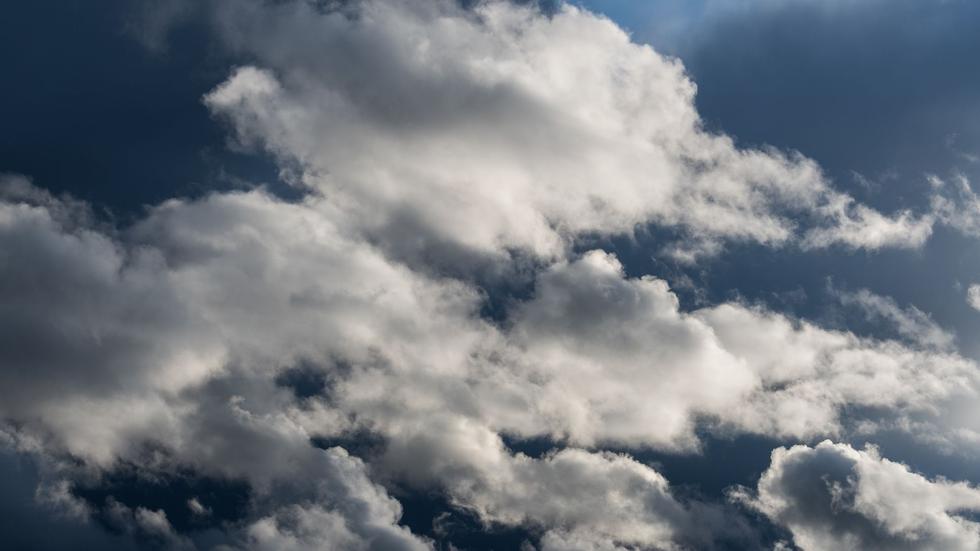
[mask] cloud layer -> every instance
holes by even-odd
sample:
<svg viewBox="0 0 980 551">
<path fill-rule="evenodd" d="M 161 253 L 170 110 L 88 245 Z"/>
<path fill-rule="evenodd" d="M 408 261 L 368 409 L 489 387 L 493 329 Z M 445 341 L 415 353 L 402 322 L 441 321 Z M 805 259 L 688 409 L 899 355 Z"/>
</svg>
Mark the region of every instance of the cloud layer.
<svg viewBox="0 0 980 551">
<path fill-rule="evenodd" d="M 927 415 L 941 401 L 974 395 L 976 366 L 956 354 L 834 332 L 735 302 L 685 313 L 663 280 L 626 278 L 615 256 L 597 250 L 552 266 L 537 276 L 531 297 L 516 307 L 502 326 L 479 318 L 479 291 L 465 282 L 423 276 L 385 258 L 378 248 L 346 236 L 323 214 L 331 209 L 321 197 L 288 204 L 261 192 L 214 195 L 201 201 L 164 203 L 119 236 L 103 233 L 70 213 L 72 205 L 37 192 L 3 204 L 1 237 L 6 245 L 5 292 L 25 302 L 9 303 L 7 335 L 27 335 L 5 359 L 3 417 L 15 422 L 19 439 L 35 438 L 56 463 L 62 452 L 107 469 L 122 459 L 165 469 L 182 466 L 214 476 L 246 480 L 257 494 L 260 516 L 242 534 L 257 545 L 299 545 L 313 538 L 383 545 L 425 546 L 425 542 L 395 527 L 400 509 L 369 480 L 363 464 L 339 448 L 321 452 L 310 445 L 312 437 L 337 438 L 360 431 L 378 434 L 385 445 L 370 458 L 374 475 L 396 484 L 437 489 L 490 523 L 541 527 L 546 547 L 632 541 L 644 545 L 673 545 L 691 539 L 692 506 L 677 500 L 657 471 L 631 460 L 576 448 L 602 444 L 681 450 L 698 448 L 697 427 L 801 439 L 848 430 L 841 409 L 860 405 L 893 415 Z M 500 435 L 550 438 L 574 447 L 538 460 L 509 452 Z M 307 392 L 282 376 L 297 369 L 321 382 Z M 74 476 L 72 467 L 54 467 L 55 476 Z M 163 457 L 147 456 L 149 444 L 167 451 Z M 45 372 L 45 384 L 23 374 Z M 310 531 L 328 520 L 329 532 Z M 56 291 L 71 288 L 72 301 Z M 136 509 L 131 519 L 150 518 Z"/>
<path fill-rule="evenodd" d="M 734 300 L 685 310 L 664 279 L 628 276 L 613 252 L 582 249 L 587 238 L 628 234 L 651 224 L 677 231 L 664 250 L 691 263 L 734 242 L 807 248 L 919 246 L 928 238 L 936 215 L 883 214 L 834 189 L 814 162 L 797 153 L 737 148 L 729 137 L 705 132 L 693 104 L 695 87 L 679 62 L 637 44 L 609 20 L 568 5 L 549 13 L 495 1 L 467 9 L 439 0 L 332 3 L 234 1 L 205 6 L 226 47 L 251 60 L 203 99 L 214 115 L 229 125 L 235 145 L 270 152 L 302 196 L 289 201 L 260 189 L 161 202 L 129 225 L 112 225 L 71 197 L 54 197 L 20 176 L 3 176 L 0 206 L 0 415 L 4 445 L 38 458 L 47 504 L 168 547 L 205 547 L 203 534 L 182 534 L 166 509 L 83 496 L 125 467 L 150 480 L 180 473 L 240 482 L 248 488 L 248 511 L 210 526 L 209 542 L 244 549 L 428 549 L 437 544 L 404 526 L 399 494 L 436 494 L 486 527 L 521 528 L 542 549 L 708 548 L 720 542 L 759 545 L 746 517 L 730 504 L 712 503 L 675 489 L 656 467 L 633 458 L 642 451 L 698 453 L 705 437 L 752 435 L 796 441 L 898 428 L 915 437 L 946 420 L 947 408 L 976 399 L 977 367 L 926 314 L 867 293 L 852 298 L 871 314 L 895 324 L 900 341 L 860 336 Z M 973 487 L 926 480 L 868 451 L 822 444 L 777 451 L 756 492 L 741 499 L 790 531 L 801 548 L 915 540 L 969 546 L 975 526 L 954 513 L 975 506 Z M 829 468 L 856 472 L 840 477 L 819 517 L 801 514 Z M 884 476 L 926 501 L 919 521 L 906 510 L 885 510 L 894 488 Z M 849 492 L 853 531 L 839 536 L 835 492 Z M 191 514 L 206 517 L 216 504 L 195 493 L 180 502 Z M 530 455 L 511 450 L 507 442 L 547 441 L 551 451 Z M 505 306 L 492 320 L 483 310 L 493 298 Z"/>
</svg>

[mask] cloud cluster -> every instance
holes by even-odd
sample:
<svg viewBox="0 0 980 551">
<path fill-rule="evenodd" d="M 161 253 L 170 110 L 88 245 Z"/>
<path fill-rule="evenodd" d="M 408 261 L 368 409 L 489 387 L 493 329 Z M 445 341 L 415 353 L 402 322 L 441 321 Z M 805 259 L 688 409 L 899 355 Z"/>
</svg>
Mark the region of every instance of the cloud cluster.
<svg viewBox="0 0 980 551">
<path fill-rule="evenodd" d="M 843 305 L 848 306 L 854 306 L 863 311 L 864 315 L 868 320 L 882 322 L 892 326 L 896 334 L 922 346 L 948 350 L 952 348 L 954 339 L 953 335 L 941 327 L 927 314 L 914 306 L 903 308 L 897 304 L 895 300 L 889 297 L 878 295 L 866 289 L 862 289 L 855 292 L 839 291 L 834 291 Z"/>
<path fill-rule="evenodd" d="M 803 439 L 840 430 L 839 410 L 848 405 L 928 411 L 941 399 L 960 392 L 972 393 L 976 383 L 973 363 L 950 353 L 861 338 L 846 332 L 833 331 L 735 302 L 683 313 L 664 281 L 649 277 L 628 280 L 614 256 L 594 251 L 577 261 L 554 266 L 539 277 L 534 297 L 515 313 L 512 337 L 526 356 L 534 380 L 541 380 L 543 402 L 552 409 L 563 434 L 580 443 L 610 442 L 683 448 L 695 446 L 694 425 L 707 417 L 736 430 Z"/>
<path fill-rule="evenodd" d="M 69 208 L 55 201 L 7 200 L 0 209 L 0 238 L 5 246 L 4 293 L 19 299 L 5 304 L 6 335 L 33 337 L 5 348 L 3 414 L 22 434 L 37 435 L 45 454 L 65 453 L 105 469 L 122 460 L 164 469 L 187 467 L 208 475 L 246 480 L 255 491 L 259 517 L 239 536 L 260 545 L 299 545 L 313 537 L 424 547 L 425 542 L 396 527 L 400 509 L 369 478 L 444 492 L 455 503 L 493 524 L 539 527 L 556 548 L 580 540 L 674 546 L 692 537 L 692 506 L 676 499 L 659 473 L 630 459 L 575 448 L 605 444 L 691 451 L 698 447 L 697 427 L 801 438 L 844 431 L 843 407 L 864 406 L 897 415 L 926 414 L 944 400 L 973 395 L 976 366 L 952 353 L 860 338 L 735 303 L 684 313 L 665 282 L 653 278 L 627 279 L 614 255 L 594 250 L 575 260 L 558 262 L 537 276 L 531 297 L 516 306 L 501 326 L 479 317 L 480 293 L 468 283 L 422 275 L 386 258 L 380 249 L 346 235 L 327 215 L 333 206 L 316 195 L 292 204 L 256 191 L 165 203 L 118 236 L 104 234 L 81 219 L 57 220 Z M 378 434 L 385 444 L 367 467 L 338 447 L 324 452 L 309 445 L 313 437 L 337 438 L 359 431 Z M 573 447 L 537 460 L 510 453 L 500 435 L 550 438 Z M 319 383 L 308 392 L 282 376 L 300 365 Z M 330 533 L 311 532 L 317 518 L 329 521 Z M 164 449 L 164 456 L 147 455 L 147 445 Z M 29 374 L 45 371 L 43 384 Z"/>
<path fill-rule="evenodd" d="M 470 12 L 442 0 L 399 3 L 371 1 L 323 13 L 307 2 L 288 2 L 271 9 L 240 1 L 222 4 L 216 16 L 230 46 L 257 60 L 257 65 L 243 67 L 205 98 L 209 108 L 230 122 L 240 143 L 257 145 L 302 168 L 302 181 L 343 205 L 348 218 L 343 226 L 361 231 L 401 257 L 453 264 L 460 254 L 499 255 L 514 248 L 545 258 L 559 257 L 570 240 L 581 234 L 621 234 L 650 223 L 679 228 L 691 236 L 682 251 L 696 252 L 722 240 L 745 240 L 777 245 L 800 239 L 807 247 L 838 245 L 859 248 L 920 245 L 931 232 L 931 221 L 904 213 L 887 217 L 832 189 L 814 162 L 796 153 L 736 148 L 729 137 L 705 132 L 693 104 L 695 89 L 680 63 L 635 43 L 610 21 L 567 5 L 550 17 L 502 2 L 483 3 Z"/>
<path fill-rule="evenodd" d="M 928 479 L 912 471 L 906 466 L 881 457 L 873 447 L 858 451 L 848 445 L 825 441 L 814 447 L 798 446 L 773 451 L 771 466 L 762 474 L 756 494 L 751 495 L 743 490 L 739 496 L 775 522 L 789 529 L 797 546 L 807 551 L 836 550 L 971 550 L 980 546 L 980 525 L 973 519 L 980 506 L 980 490 L 966 483 Z"/>
<path fill-rule="evenodd" d="M 917 316 L 905 333 L 926 336 L 904 342 L 859 337 L 733 301 L 685 312 L 664 280 L 627 276 L 615 255 L 597 250 L 576 254 L 573 246 L 581 236 L 628 234 L 643 224 L 670 226 L 684 236 L 676 251 L 691 255 L 737 239 L 776 245 L 874 247 L 922 243 L 931 222 L 903 213 L 885 216 L 832 189 L 813 162 L 797 154 L 737 149 L 729 137 L 704 132 L 693 104 L 694 87 L 679 63 L 634 43 L 610 21 L 567 5 L 548 17 L 531 8 L 491 1 L 469 10 L 447 0 L 339 3 L 230 1 L 211 6 L 224 41 L 253 60 L 204 98 L 210 110 L 230 123 L 237 142 L 270 151 L 307 193 L 289 202 L 259 189 L 162 202 L 126 228 L 106 226 L 75 200 L 50 196 L 20 177 L 3 177 L 0 209 L 0 413 L 12 444 L 49 462 L 46 482 L 78 506 L 73 490 L 127 463 L 147 474 L 185 470 L 248 484 L 249 512 L 222 528 L 225 546 L 263 549 L 427 549 L 432 542 L 400 525 L 401 507 L 392 496 L 400 487 L 438 493 L 487 524 L 534 530 L 544 549 L 708 548 L 719 538 L 746 538 L 727 509 L 679 496 L 654 468 L 601 447 L 697 452 L 702 431 L 799 439 L 844 434 L 858 422 L 866 432 L 881 418 L 930 417 L 947 402 L 975 397 L 978 370 Z M 118 503 L 102 513 L 176 546 L 196 543 L 175 533 L 165 511 Z M 528 282 L 528 296 L 514 296 L 495 322 L 480 315 L 494 284 L 511 277 Z M 537 458 L 510 451 L 503 437 L 554 441 L 556 449 Z M 776 489 L 762 485 L 754 505 L 809 540 L 765 501 Z M 883 316 L 897 319 L 891 303 L 863 300 Z M 380 443 L 355 457 L 353 437 Z M 183 503 L 198 513 L 210 507 L 195 496 Z"/>
</svg>

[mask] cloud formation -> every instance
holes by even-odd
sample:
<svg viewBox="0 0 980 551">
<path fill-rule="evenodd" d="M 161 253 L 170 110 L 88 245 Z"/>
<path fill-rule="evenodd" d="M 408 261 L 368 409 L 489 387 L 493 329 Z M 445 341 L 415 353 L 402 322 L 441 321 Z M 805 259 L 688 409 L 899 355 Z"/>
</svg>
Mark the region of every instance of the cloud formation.
<svg viewBox="0 0 980 551">
<path fill-rule="evenodd" d="M 488 523 L 539 527 L 555 548 L 583 539 L 596 547 L 622 541 L 645 545 L 679 545 L 697 533 L 691 526 L 720 513 L 676 499 L 658 472 L 627 458 L 574 448 L 607 445 L 693 451 L 699 446 L 698 427 L 804 439 L 846 431 L 842 408 L 862 406 L 896 415 L 927 415 L 941 401 L 971 396 L 976 387 L 974 363 L 950 353 L 831 331 L 735 302 L 685 313 L 663 280 L 627 278 L 614 255 L 595 250 L 539 273 L 531 297 L 516 307 L 502 326 L 480 319 L 478 290 L 464 282 L 421 275 L 384 257 L 380 249 L 348 236 L 330 221 L 331 206 L 316 195 L 291 204 L 259 191 L 164 203 L 119 235 L 104 234 L 80 218 L 57 219 L 70 206 L 36 191 L 2 203 L 0 238 L 6 245 L 5 293 L 33 304 L 33 317 L 6 310 L 7 335 L 32 335 L 5 359 L 4 386 L 3 416 L 56 462 L 62 453 L 107 470 L 121 460 L 167 469 L 183 466 L 211 476 L 245 480 L 256 493 L 257 517 L 238 537 L 259 545 L 297 545 L 320 536 L 367 545 L 425 546 L 425 542 L 397 527 L 399 507 L 367 477 L 441 492 Z M 342 449 L 318 450 L 309 444 L 314 437 L 339 438 L 358 430 L 378 434 L 384 443 L 367 468 Z M 573 447 L 536 460 L 505 449 L 500 435 L 550 438 Z M 323 380 L 311 393 L 285 384 L 281 374 L 300 365 Z M 71 466 L 55 466 L 52 477 L 78 477 Z M 330 532 L 311 531 L 315 519 L 329 520 Z M 44 385 L 23 373 L 44 368 Z M 162 457 L 147 456 L 150 445 L 166 450 Z M 60 299 L 57 290 L 71 288 L 73 300 Z M 153 520 L 135 513 L 116 517 Z"/>
<path fill-rule="evenodd" d="M 980 507 L 980 490 L 966 483 L 928 479 L 912 471 L 906 466 L 881 457 L 874 448 L 856 450 L 848 445 L 824 441 L 814 447 L 798 446 L 773 451 L 771 466 L 762 475 L 755 494 L 740 493 L 739 497 L 777 523 L 789 529 L 797 546 L 807 551 L 838 550 L 968 550 L 980 547 L 980 525 L 972 519 Z"/>
<path fill-rule="evenodd" d="M 848 306 L 854 306 L 862 310 L 866 318 L 871 321 L 879 321 L 893 326 L 895 333 L 922 346 L 940 349 L 952 349 L 954 338 L 952 334 L 941 327 L 927 314 L 914 306 L 910 306 L 903 308 L 896 303 L 894 299 L 876 294 L 866 289 L 862 289 L 854 292 L 840 291 L 834 291 L 843 305 Z"/>
<path fill-rule="evenodd" d="M 448 1 L 415 1 L 404 3 L 370 1 L 321 14 L 307 2 L 284 3 L 272 8 L 239 1 L 221 5 L 218 18 L 228 44 L 259 62 L 240 69 L 205 99 L 209 107 L 231 123 L 239 142 L 257 145 L 301 167 L 303 183 L 332 197 L 350 216 L 343 226 L 357 229 L 401 257 L 450 262 L 462 252 L 496 256 L 514 248 L 546 259 L 561 256 L 571 239 L 584 234 L 623 234 L 650 223 L 679 228 L 690 236 L 689 255 L 717 241 L 742 240 L 778 245 L 799 240 L 807 247 L 846 246 L 856 248 L 921 245 L 931 232 L 931 220 L 902 213 L 887 217 L 832 189 L 815 163 L 797 153 L 736 148 L 729 137 L 705 132 L 693 103 L 695 88 L 679 62 L 630 41 L 629 35 L 605 19 L 565 4 L 552 16 L 502 2 L 482 3 L 469 12 Z"/>
<path fill-rule="evenodd" d="M 610 21 L 569 5 L 550 13 L 498 1 L 467 9 L 447 0 L 267 3 L 236 0 L 207 7 L 227 47 L 251 59 L 203 99 L 215 116 L 227 122 L 237 146 L 262 148 L 305 193 L 290 201 L 260 189 L 165 201 L 127 225 L 112 225 L 71 197 L 54 197 L 18 175 L 2 177 L 0 199 L 0 409 L 5 445 L 39 457 L 53 502 L 171 547 L 196 546 L 166 510 L 107 498 L 96 512 L 79 490 L 128 465 L 145 477 L 178 472 L 241 482 L 248 488 L 248 511 L 213 527 L 222 546 L 247 549 L 428 549 L 434 542 L 402 525 L 399 491 L 433 492 L 486 525 L 526 529 L 542 549 L 708 548 L 720 541 L 754 542 L 739 513 L 676 491 L 659 471 L 625 452 L 697 453 L 706 435 L 806 440 L 940 416 L 947 404 L 976 398 L 977 369 L 924 314 L 870 294 L 853 299 L 873 314 L 897 323 L 903 341 L 863 337 L 732 300 L 686 311 L 665 281 L 651 276 L 629 277 L 613 252 L 579 249 L 583 238 L 628 234 L 648 224 L 671 228 L 680 236 L 670 250 L 690 262 L 735 240 L 777 246 L 866 248 L 922 245 L 931 231 L 933 215 L 882 214 L 833 189 L 814 162 L 797 153 L 737 148 L 729 137 L 705 131 L 693 104 L 695 88 L 680 63 L 635 43 Z M 791 450 L 775 456 L 751 504 L 808 544 L 816 528 L 800 527 L 770 500 Z M 493 294 L 515 281 L 519 289 L 492 320 L 481 312 Z M 554 449 L 533 458 L 504 444 L 536 438 Z M 967 537 L 940 521 L 925 528 L 956 542 Z M 202 517 L 209 503 L 183 495 L 179 505 Z"/>
</svg>

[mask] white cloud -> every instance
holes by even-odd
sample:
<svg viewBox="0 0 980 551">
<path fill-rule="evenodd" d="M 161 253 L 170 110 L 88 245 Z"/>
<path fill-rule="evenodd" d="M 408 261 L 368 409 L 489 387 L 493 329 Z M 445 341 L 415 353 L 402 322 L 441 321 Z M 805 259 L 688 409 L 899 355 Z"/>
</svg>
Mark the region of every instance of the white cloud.
<svg viewBox="0 0 980 551">
<path fill-rule="evenodd" d="M 247 549 L 290 550 L 311 549 L 421 551 L 431 549 L 430 543 L 413 535 L 405 528 L 396 525 L 401 515 L 400 505 L 366 477 L 362 463 L 338 447 L 323 452 L 331 466 L 329 478 L 309 480 L 312 485 L 319 486 L 320 500 L 330 502 L 331 508 L 315 503 L 288 505 L 271 515 L 257 520 L 247 528 Z"/>
<path fill-rule="evenodd" d="M 166 549 L 179 550 L 194 549 L 193 544 L 189 539 L 178 534 L 171 525 L 164 511 L 160 510 L 152 510 L 142 507 L 130 508 L 110 497 L 108 503 L 105 518 L 105 522 L 109 523 L 116 530 L 123 533 L 138 534 L 158 547 Z"/>
<path fill-rule="evenodd" d="M 229 45 L 256 58 L 257 66 L 243 67 L 205 98 L 209 108 L 231 122 L 239 142 L 260 145 L 288 162 L 301 165 L 304 183 L 326 194 L 346 212 L 344 227 L 355 228 L 400 257 L 452 265 L 462 254 L 497 255 L 516 248 L 544 258 L 560 257 L 569 241 L 582 234 L 630 234 L 637 225 L 653 223 L 681 228 L 693 243 L 743 239 L 777 246 L 801 237 L 792 215 L 815 219 L 802 243 L 811 248 L 840 244 L 855 248 L 921 245 L 931 232 L 931 220 L 902 213 L 887 217 L 832 189 L 814 162 L 794 153 L 736 148 L 730 138 L 704 131 L 693 103 L 695 88 L 680 63 L 630 41 L 629 36 L 608 20 L 565 4 L 552 18 L 503 2 L 487 2 L 468 12 L 452 2 L 414 0 L 410 2 L 367 1 L 357 4 L 355 17 L 341 10 L 323 15 L 302 1 L 261 8 L 247 2 L 222 3 L 217 16 Z"/>
<path fill-rule="evenodd" d="M 833 224 L 808 230 L 802 243 L 805 248 L 824 248 L 838 243 L 852 249 L 866 249 L 873 250 L 887 247 L 920 248 L 932 234 L 935 219 L 932 214 L 916 215 L 907 210 L 888 216 L 864 205 L 855 203 L 851 198 L 839 195 L 831 200 L 829 205 L 821 209 L 829 220 L 833 220 Z"/>
<path fill-rule="evenodd" d="M 628 280 L 614 256 L 593 250 L 578 261 L 556 265 L 539 276 L 534 297 L 516 311 L 510 339 L 522 350 L 531 381 L 535 381 L 554 434 L 588 445 L 598 441 L 685 448 L 697 445 L 692 427 L 707 416 L 741 431 L 800 438 L 831 434 L 841 429 L 839 411 L 847 405 L 914 411 L 931 411 L 939 401 L 964 393 L 971 396 L 977 386 L 975 364 L 953 353 L 935 350 L 930 340 L 925 348 L 889 341 L 861 338 L 847 332 L 829 330 L 757 308 L 729 303 L 684 313 L 665 282 L 649 277 Z"/>
<path fill-rule="evenodd" d="M 57 222 L 45 206 L 9 201 L 0 205 L 0 239 L 15 269 L 5 272 L 6 292 L 33 305 L 32 317 L 11 309 L 4 317 L 8 335 L 31 335 L 5 363 L 46 369 L 45 385 L 6 369 L 2 412 L 25 436 L 39 435 L 38 451 L 56 455 L 62 452 L 109 469 L 118 459 L 143 463 L 146 442 L 167 448 L 169 460 L 154 459 L 154 468 L 191 467 L 202 474 L 246 480 L 262 500 L 249 532 L 255 541 L 301 543 L 311 536 L 302 519 L 329 518 L 362 543 L 378 537 L 396 537 L 407 545 L 424 545 L 397 527 L 398 505 L 372 483 L 365 468 L 339 451 L 325 453 L 309 445 L 311 435 L 336 436 L 358 428 L 378 433 L 388 446 L 369 472 L 373 478 L 440 490 L 489 522 L 538 526 L 556 548 L 576 542 L 675 542 L 691 539 L 690 517 L 714 514 L 676 501 L 658 473 L 625 458 L 572 450 L 534 461 L 502 450 L 499 435 L 548 436 L 579 446 L 604 444 L 692 451 L 698 447 L 697 428 L 803 438 L 844 432 L 841 410 L 864 405 L 884 416 L 929 415 L 952 398 L 973 396 L 975 364 L 950 352 L 858 337 L 734 303 L 684 313 L 665 282 L 651 277 L 628 279 L 614 255 L 594 250 L 575 260 L 558 262 L 537 275 L 532 296 L 514 307 L 500 327 L 479 319 L 479 293 L 467 283 L 421 275 L 384 257 L 381 250 L 341 231 L 332 221 L 332 205 L 316 196 L 291 204 L 258 192 L 213 195 L 194 202 L 168 201 L 119 236 L 109 236 L 81 223 Z M 275 382 L 283 369 L 306 361 L 326 378 L 325 394 L 300 401 Z M 531 485 L 581 463 L 590 471 L 550 509 L 538 503 L 556 490 Z M 614 473 L 630 473 L 624 487 L 650 485 L 643 496 L 616 489 Z M 593 496 L 586 510 L 575 502 Z M 51 476 L 74 477 L 68 468 Z"/>
<path fill-rule="evenodd" d="M 750 367 L 733 356 L 720 344 L 711 327 L 699 319 L 680 312 L 677 300 L 663 281 L 652 278 L 626 280 L 616 257 L 594 250 L 575 262 L 555 266 L 539 277 L 534 298 L 519 309 L 515 317 L 514 338 L 526 357 L 532 380 L 542 380 L 541 398 L 546 412 L 573 440 L 589 445 L 601 440 L 634 444 L 692 447 L 695 414 L 705 411 L 720 411 L 735 407 L 758 383 Z"/>
<path fill-rule="evenodd" d="M 968 304 L 973 308 L 980 311 L 980 285 L 973 284 L 968 287 L 966 296 Z"/>
<path fill-rule="evenodd" d="M 763 474 L 753 495 L 743 489 L 738 497 L 767 516 L 774 522 L 789 529 L 797 546 L 807 551 L 835 550 L 968 550 L 980 547 L 980 525 L 971 518 L 980 508 L 980 490 L 965 483 L 928 479 L 909 470 L 907 466 L 881 457 L 874 448 L 856 450 L 847 445 L 824 441 L 815 447 L 797 446 L 773 451 L 771 466 Z"/>
<path fill-rule="evenodd" d="M 659 549 L 710 548 L 719 540 L 742 542 L 751 541 L 751 533 L 740 518 L 722 509 L 697 502 L 684 502 L 675 497 L 666 479 L 653 469 L 625 455 L 568 448 L 552 451 L 537 459 L 507 451 L 496 433 L 472 421 L 443 416 L 430 418 L 429 425 L 394 435 L 380 466 L 422 488 L 441 487 L 450 495 L 455 503 L 476 514 L 489 525 L 524 526 L 543 532 L 542 549 L 571 549 L 655 548 Z"/>
<path fill-rule="evenodd" d="M 893 326 L 897 334 L 920 345 L 940 349 L 951 349 L 954 341 L 954 335 L 940 327 L 928 314 L 911 305 L 905 308 L 900 307 L 893 298 L 878 295 L 866 289 L 862 289 L 854 292 L 834 291 L 843 304 L 856 306 L 862 310 L 867 318 L 872 321 L 883 321 Z"/>
<path fill-rule="evenodd" d="M 203 505 L 200 500 L 195 497 L 188 500 L 187 505 L 188 509 L 195 515 L 204 517 L 209 516 L 212 512 L 210 508 Z"/>
<path fill-rule="evenodd" d="M 841 430 L 840 411 L 849 404 L 889 410 L 894 414 L 901 412 L 934 413 L 947 401 L 959 396 L 973 396 L 977 388 L 977 371 L 974 363 L 953 353 L 911 347 L 895 342 L 858 337 L 848 332 L 825 330 L 807 322 L 794 320 L 762 310 L 725 304 L 695 313 L 711 325 L 726 349 L 750 365 L 760 378 L 763 392 L 755 392 L 744 407 L 723 415 L 724 422 L 740 424 L 749 430 L 800 438 L 809 438 Z"/>
</svg>

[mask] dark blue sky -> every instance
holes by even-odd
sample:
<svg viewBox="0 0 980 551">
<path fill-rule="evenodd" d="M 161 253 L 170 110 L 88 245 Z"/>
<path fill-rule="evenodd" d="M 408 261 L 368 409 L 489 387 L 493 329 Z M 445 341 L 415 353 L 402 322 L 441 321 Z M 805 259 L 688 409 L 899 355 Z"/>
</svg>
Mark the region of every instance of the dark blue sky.
<svg viewBox="0 0 980 551">
<path fill-rule="evenodd" d="M 276 173 L 254 156 L 237 155 L 226 149 L 224 130 L 212 121 L 200 97 L 226 78 L 231 61 L 213 47 L 202 26 L 189 23 L 175 29 L 165 51 L 150 51 L 138 42 L 140 3 L 108 0 L 95 7 L 90 2 L 42 0 L 37 2 L 10 2 L 3 7 L 0 22 L 0 57 L 5 75 L 0 114 L 5 129 L 0 138 L 0 170 L 30 175 L 37 184 L 51 190 L 61 190 L 112 209 L 120 216 L 174 196 L 194 196 L 211 189 L 226 189 L 236 185 L 236 178 L 265 182 Z"/>
</svg>

